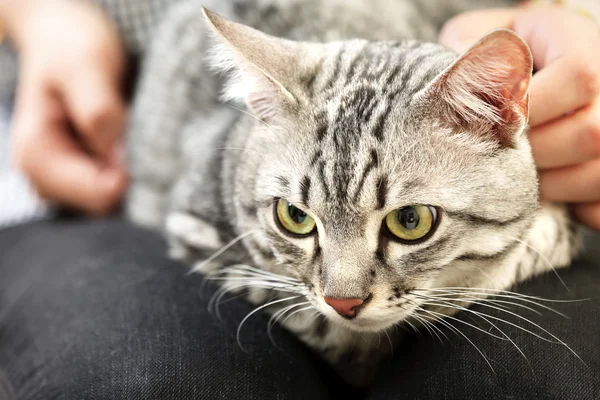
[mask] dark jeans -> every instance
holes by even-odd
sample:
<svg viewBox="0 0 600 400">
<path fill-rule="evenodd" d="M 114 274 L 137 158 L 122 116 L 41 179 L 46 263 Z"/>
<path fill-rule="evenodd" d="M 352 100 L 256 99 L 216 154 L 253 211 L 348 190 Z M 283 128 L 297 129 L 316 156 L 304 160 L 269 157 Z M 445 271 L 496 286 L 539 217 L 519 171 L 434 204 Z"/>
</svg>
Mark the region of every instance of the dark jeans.
<svg viewBox="0 0 600 400">
<path fill-rule="evenodd" d="M 245 323 L 241 338 L 244 350 L 236 342 L 236 326 L 253 307 L 239 300 L 229 301 L 221 306 L 222 321 L 207 311 L 207 302 L 215 288 L 203 284 L 201 276 L 186 276 L 186 268 L 165 258 L 165 245 L 161 237 L 117 220 L 95 222 L 66 220 L 25 225 L 0 231 L 0 400 L 23 399 L 319 399 L 323 398 L 416 399 L 600 399 L 600 302 L 595 298 L 600 291 L 600 251 L 592 247 L 571 269 L 559 271 L 570 291 L 565 289 L 554 274 L 548 274 L 518 287 L 519 292 L 557 299 L 593 298 L 587 301 L 547 304 L 568 315 L 569 319 L 544 309 L 541 316 L 524 309 L 512 309 L 564 340 L 584 361 L 580 361 L 563 345 L 546 342 L 517 328 L 522 327 L 543 335 L 540 330 L 518 318 L 506 318 L 516 326 L 498 323 L 514 343 L 494 338 L 465 324 L 476 324 L 476 318 L 461 314 L 460 321 L 448 321 L 485 354 L 495 372 L 466 338 L 440 325 L 447 337 L 441 340 L 427 333 L 408 336 L 391 358 L 383 363 L 372 387 L 364 393 L 341 383 L 328 367 L 290 334 L 276 327 L 273 334 L 277 347 L 267 338 L 267 315 L 257 315 Z M 480 306 L 473 308 L 497 317 L 509 314 Z M 484 331 L 495 331 L 479 321 Z M 515 344 L 523 351 L 527 360 L 516 350 Z"/>
</svg>

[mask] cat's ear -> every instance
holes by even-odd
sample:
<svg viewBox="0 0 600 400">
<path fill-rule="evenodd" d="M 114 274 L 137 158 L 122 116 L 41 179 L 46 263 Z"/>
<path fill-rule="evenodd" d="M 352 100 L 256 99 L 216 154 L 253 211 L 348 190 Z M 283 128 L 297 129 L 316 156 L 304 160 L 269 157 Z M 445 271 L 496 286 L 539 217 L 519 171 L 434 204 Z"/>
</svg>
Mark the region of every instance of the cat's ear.
<svg viewBox="0 0 600 400">
<path fill-rule="evenodd" d="M 501 29 L 487 35 L 465 53 L 432 83 L 428 92 L 444 102 L 448 106 L 444 113 L 450 123 L 460 128 L 465 128 L 479 134 L 489 137 L 504 146 L 512 146 L 527 123 L 529 110 L 529 97 L 528 92 L 533 66 L 532 55 L 526 43 L 511 30 Z"/>
<path fill-rule="evenodd" d="M 219 43 L 213 49 L 212 61 L 215 68 L 224 71 L 230 72 L 230 78 L 223 94 L 224 100 L 240 100 L 245 102 L 252 113 L 262 119 L 268 119 L 285 107 L 293 106 L 298 102 L 297 94 L 294 89 L 295 79 L 304 61 L 301 57 L 306 56 L 306 50 L 301 43 L 277 38 L 268 35 L 249 27 L 229 20 L 203 8 L 204 14 Z"/>
</svg>

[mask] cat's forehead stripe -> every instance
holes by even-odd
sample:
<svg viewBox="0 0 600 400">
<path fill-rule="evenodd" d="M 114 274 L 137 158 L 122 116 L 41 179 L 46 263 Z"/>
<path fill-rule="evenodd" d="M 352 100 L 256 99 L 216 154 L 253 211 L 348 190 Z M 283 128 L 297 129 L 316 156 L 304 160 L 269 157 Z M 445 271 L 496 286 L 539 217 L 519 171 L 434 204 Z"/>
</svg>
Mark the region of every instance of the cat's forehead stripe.
<svg viewBox="0 0 600 400">
<path fill-rule="evenodd" d="M 505 219 L 499 219 L 484 217 L 482 216 L 464 212 L 450 211 L 446 210 L 446 214 L 450 217 L 467 223 L 478 225 L 495 225 L 501 227 L 521 222 L 528 219 L 527 217 L 533 212 L 527 208 L 523 213 L 518 215 L 514 217 L 510 217 Z"/>
<path fill-rule="evenodd" d="M 290 189 L 290 181 L 288 178 L 281 176 L 276 176 L 276 179 L 278 183 L 281 187 L 281 189 L 285 191 L 289 191 Z"/>
<path fill-rule="evenodd" d="M 324 194 L 326 200 L 329 200 L 331 196 L 328 184 L 327 183 L 325 173 L 325 169 L 326 165 L 324 160 L 321 160 L 318 165 L 319 165 L 318 170 L 319 179 L 322 185 L 323 190 Z"/>
<path fill-rule="evenodd" d="M 371 159 L 368 164 L 364 168 L 358 183 L 356 191 L 353 196 L 354 203 L 358 201 L 365 186 L 365 181 L 367 177 L 371 172 L 375 168 L 378 166 L 378 155 L 376 149 L 372 148 L 370 152 Z"/>
<path fill-rule="evenodd" d="M 376 189 L 377 197 L 377 209 L 380 210 L 384 208 L 386 204 L 386 201 L 388 189 L 388 180 L 387 175 L 383 175 L 378 178 L 377 183 Z"/>
<path fill-rule="evenodd" d="M 309 196 L 311 183 L 311 179 L 309 176 L 305 175 L 301 181 L 300 184 L 301 188 L 301 200 L 303 204 L 308 205 L 309 203 Z"/>
</svg>

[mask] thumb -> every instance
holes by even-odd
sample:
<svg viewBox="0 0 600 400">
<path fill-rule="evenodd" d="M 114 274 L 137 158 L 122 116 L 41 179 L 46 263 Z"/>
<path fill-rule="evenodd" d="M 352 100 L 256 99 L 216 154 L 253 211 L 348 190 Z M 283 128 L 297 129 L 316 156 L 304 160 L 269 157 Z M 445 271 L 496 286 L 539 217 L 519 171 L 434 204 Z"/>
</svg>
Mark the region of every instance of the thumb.
<svg viewBox="0 0 600 400">
<path fill-rule="evenodd" d="M 487 34 L 496 29 L 505 28 L 511 28 L 519 10 L 512 7 L 512 9 L 502 9 L 480 10 L 460 14 L 449 20 L 443 27 L 440 33 L 439 42 L 442 44 L 459 53 L 463 53 L 471 47 L 480 39 Z"/>
</svg>

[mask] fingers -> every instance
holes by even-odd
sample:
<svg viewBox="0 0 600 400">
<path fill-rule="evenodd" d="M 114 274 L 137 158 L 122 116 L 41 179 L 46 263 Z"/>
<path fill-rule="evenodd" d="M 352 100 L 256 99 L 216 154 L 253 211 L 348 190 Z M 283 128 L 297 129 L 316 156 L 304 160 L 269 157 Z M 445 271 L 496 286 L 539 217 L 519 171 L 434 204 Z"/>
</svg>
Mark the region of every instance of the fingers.
<svg viewBox="0 0 600 400">
<path fill-rule="evenodd" d="M 125 106 L 120 94 L 118 78 L 111 75 L 109 70 L 103 69 L 88 68 L 83 70 L 76 79 L 63 85 L 65 104 L 74 123 L 75 129 L 91 152 L 106 158 L 111 155 L 118 143 L 125 125 Z"/>
<path fill-rule="evenodd" d="M 480 10 L 461 14 L 451 19 L 445 24 L 440 33 L 439 42 L 444 45 L 460 53 L 467 50 L 488 33 L 496 29 L 511 27 L 517 14 L 518 10 L 512 9 Z"/>
<path fill-rule="evenodd" d="M 110 164 L 85 152 L 73 138 L 65 122 L 66 118 L 61 102 L 39 87 L 23 85 L 19 93 L 13 136 L 14 153 L 19 167 L 22 168 L 41 197 L 94 215 L 108 214 L 118 202 L 127 187 L 127 175 L 120 165 Z"/>
<path fill-rule="evenodd" d="M 538 72 L 533 77 L 530 87 L 530 125 L 535 126 L 552 121 L 591 103 L 600 93 L 600 57 L 597 50 L 600 45 L 600 35 L 594 22 L 574 12 L 561 8 L 553 7 L 543 8 L 535 8 L 519 13 L 514 22 L 513 28 L 530 46 Z"/>
<path fill-rule="evenodd" d="M 112 211 L 119 201 L 126 187 L 127 177 L 123 171 L 103 165 L 93 159 L 67 139 L 61 140 L 54 139 L 52 140 L 39 140 L 35 145 L 29 146 L 30 154 L 25 157 L 22 162 L 22 167 L 28 171 L 29 176 L 41 197 L 53 200 L 68 207 L 84 211 L 93 215 L 103 215 Z"/>
<path fill-rule="evenodd" d="M 530 87 L 530 126 L 536 126 L 554 120 L 566 114 L 589 104 L 600 94 L 599 72 L 594 70 L 598 65 L 583 60 L 579 57 L 572 56 L 559 59 L 534 75 Z"/>
<path fill-rule="evenodd" d="M 590 228 L 595 230 L 600 231 L 600 204 L 598 201 L 593 203 L 588 203 L 578 204 L 572 207 L 573 213 L 578 220 L 581 221 Z"/>
<path fill-rule="evenodd" d="M 600 55 L 597 50 L 600 43 L 600 36 L 596 25 L 588 19 L 570 11 L 554 7 L 546 8 L 495 10 L 483 10 L 462 14 L 450 20 L 443 28 L 440 37 L 440 42 L 460 52 L 465 51 L 488 32 L 494 29 L 504 27 L 514 29 L 530 46 L 538 72 L 533 77 L 530 88 L 530 125 L 535 126 L 549 122 L 589 104 L 594 99 L 600 95 Z"/>
<path fill-rule="evenodd" d="M 560 202 L 591 202 L 600 199 L 600 160 L 595 160 L 590 162 L 560 169 L 546 170 L 540 172 L 540 191 L 541 195 L 544 200 Z"/>
<path fill-rule="evenodd" d="M 600 157 L 600 102 L 592 106 L 584 108 L 570 116 L 532 129 L 529 133 L 529 138 L 532 148 L 534 158 L 539 169 L 559 168 L 586 162 Z"/>
</svg>

